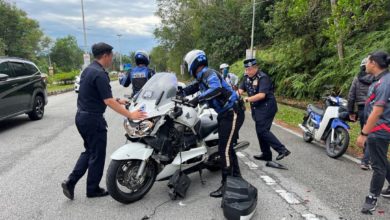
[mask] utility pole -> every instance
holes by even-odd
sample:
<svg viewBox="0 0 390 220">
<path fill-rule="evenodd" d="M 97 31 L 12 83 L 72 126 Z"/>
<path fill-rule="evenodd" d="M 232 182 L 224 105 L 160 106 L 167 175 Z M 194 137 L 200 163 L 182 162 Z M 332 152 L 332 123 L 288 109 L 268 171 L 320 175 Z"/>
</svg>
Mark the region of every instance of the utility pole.
<svg viewBox="0 0 390 220">
<path fill-rule="evenodd" d="M 122 71 L 123 70 L 122 61 L 122 56 L 120 48 L 121 48 L 121 43 L 120 38 L 124 35 L 120 34 L 117 34 L 118 37 L 119 47 L 118 49 L 120 57 L 120 66 L 119 70 Z"/>
<path fill-rule="evenodd" d="M 85 22 L 84 9 L 84 5 L 83 0 L 81 0 L 82 16 L 83 27 L 84 43 L 84 50 L 83 61 L 84 59 L 83 69 L 87 67 L 89 65 L 90 61 L 90 57 L 88 52 L 87 43 L 86 31 Z"/>
<path fill-rule="evenodd" d="M 253 58 L 253 52 L 254 36 L 254 32 L 255 24 L 254 26 L 255 20 L 255 0 L 253 0 L 253 9 L 252 24 L 251 40 L 251 47 L 250 51 L 251 49 L 250 54 L 251 52 L 250 58 Z"/>
</svg>

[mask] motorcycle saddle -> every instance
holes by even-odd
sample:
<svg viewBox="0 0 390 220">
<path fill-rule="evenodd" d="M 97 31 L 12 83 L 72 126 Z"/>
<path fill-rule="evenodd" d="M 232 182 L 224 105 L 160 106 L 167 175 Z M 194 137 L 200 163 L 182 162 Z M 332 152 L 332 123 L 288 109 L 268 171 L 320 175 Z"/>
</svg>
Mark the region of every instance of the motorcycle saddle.
<svg viewBox="0 0 390 220">
<path fill-rule="evenodd" d="M 323 109 L 313 105 L 309 104 L 308 108 L 315 113 L 320 115 L 322 116 L 324 115 L 324 111 Z"/>
</svg>

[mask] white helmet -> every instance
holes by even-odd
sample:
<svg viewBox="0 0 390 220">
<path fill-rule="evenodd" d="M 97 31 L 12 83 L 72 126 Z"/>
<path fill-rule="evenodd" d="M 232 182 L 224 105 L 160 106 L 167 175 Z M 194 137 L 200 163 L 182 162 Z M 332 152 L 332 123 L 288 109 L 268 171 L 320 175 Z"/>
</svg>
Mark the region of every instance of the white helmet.
<svg viewBox="0 0 390 220">
<path fill-rule="evenodd" d="M 202 65 L 204 66 L 208 66 L 208 63 L 206 55 L 204 51 L 200 50 L 192 50 L 185 55 L 184 59 L 185 71 L 189 71 L 188 72 L 191 76 L 196 77 L 196 71 L 198 67 Z"/>
<path fill-rule="evenodd" d="M 228 68 L 230 66 L 228 64 L 224 63 L 220 65 L 220 69 Z"/>
</svg>

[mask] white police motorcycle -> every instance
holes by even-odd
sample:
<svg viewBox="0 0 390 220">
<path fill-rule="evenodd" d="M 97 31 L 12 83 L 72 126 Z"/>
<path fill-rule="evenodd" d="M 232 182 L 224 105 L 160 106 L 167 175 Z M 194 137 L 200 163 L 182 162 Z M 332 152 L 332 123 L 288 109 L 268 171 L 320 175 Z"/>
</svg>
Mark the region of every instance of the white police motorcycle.
<svg viewBox="0 0 390 220">
<path fill-rule="evenodd" d="M 337 158 L 343 155 L 346 151 L 349 145 L 349 125 L 345 122 L 349 120 L 349 117 L 347 109 L 347 100 L 339 97 L 331 96 L 325 97 L 325 104 L 324 109 L 315 106 L 311 104 L 308 105 L 306 114 L 303 119 L 303 123 L 298 125 L 303 131 L 303 137 L 304 141 L 309 143 L 314 140 L 319 141 L 325 141 L 327 155 L 333 158 Z"/>
<path fill-rule="evenodd" d="M 127 139 L 131 141 L 116 150 L 111 156 L 111 161 L 107 171 L 106 182 L 108 191 L 115 200 L 127 204 L 141 199 L 151 188 L 155 181 L 167 180 L 180 168 L 185 174 L 201 170 L 205 168 L 215 172 L 220 169 L 220 158 L 218 154 L 218 148 L 217 115 L 204 107 L 195 108 L 188 103 L 188 99 L 176 97 L 177 85 L 176 75 L 169 73 L 158 73 L 153 76 L 144 86 L 138 95 L 134 99 L 128 110 L 133 111 L 141 108 L 147 112 L 147 118 L 141 121 L 131 121 L 125 118 L 124 125 Z M 236 150 L 241 150 L 249 146 L 249 142 L 240 142 L 234 146 Z"/>
</svg>

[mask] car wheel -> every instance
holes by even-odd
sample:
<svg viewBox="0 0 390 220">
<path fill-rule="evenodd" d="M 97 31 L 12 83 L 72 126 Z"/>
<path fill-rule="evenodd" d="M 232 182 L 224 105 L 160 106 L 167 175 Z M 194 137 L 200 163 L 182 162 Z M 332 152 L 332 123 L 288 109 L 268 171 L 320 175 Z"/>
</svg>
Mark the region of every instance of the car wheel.
<svg viewBox="0 0 390 220">
<path fill-rule="evenodd" d="M 31 120 L 39 120 L 43 118 L 44 112 L 44 101 L 42 97 L 43 96 L 36 95 L 38 96 L 35 96 L 33 104 L 33 110 L 27 114 Z"/>
</svg>

